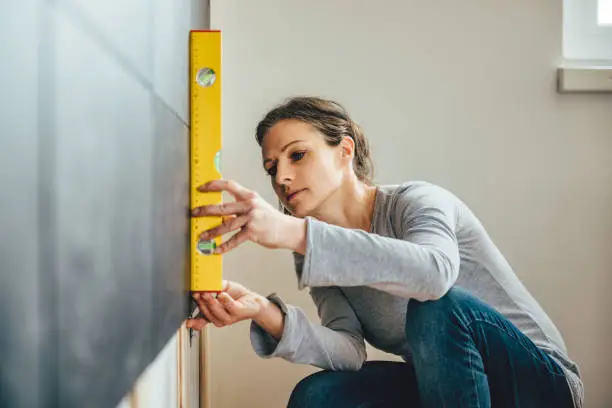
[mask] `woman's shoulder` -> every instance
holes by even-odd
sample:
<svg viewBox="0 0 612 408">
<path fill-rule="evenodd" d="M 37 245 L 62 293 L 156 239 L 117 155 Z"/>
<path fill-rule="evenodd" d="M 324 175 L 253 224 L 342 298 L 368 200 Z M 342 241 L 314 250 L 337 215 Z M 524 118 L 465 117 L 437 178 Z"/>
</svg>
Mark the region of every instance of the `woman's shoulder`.
<svg viewBox="0 0 612 408">
<path fill-rule="evenodd" d="M 379 193 L 376 206 L 379 215 L 394 220 L 402 220 L 424 213 L 429 213 L 432 211 L 456 216 L 460 207 L 462 208 L 466 205 L 457 196 L 448 189 L 432 182 L 421 180 L 407 181 L 397 184 L 388 184 L 378 186 Z"/>
<path fill-rule="evenodd" d="M 440 200 L 445 201 L 458 199 L 457 196 L 448 189 L 435 183 L 423 180 L 412 180 L 402 182 L 398 184 L 386 184 L 378 186 L 379 191 L 390 200 L 394 200 L 405 204 L 418 202 L 427 203 L 436 202 Z"/>
</svg>

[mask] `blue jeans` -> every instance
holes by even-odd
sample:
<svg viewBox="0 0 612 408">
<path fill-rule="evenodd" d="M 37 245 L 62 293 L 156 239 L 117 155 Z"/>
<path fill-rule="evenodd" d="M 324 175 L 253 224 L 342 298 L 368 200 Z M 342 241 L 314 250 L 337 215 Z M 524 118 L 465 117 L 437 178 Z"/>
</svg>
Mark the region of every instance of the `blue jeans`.
<svg viewBox="0 0 612 408">
<path fill-rule="evenodd" d="M 568 385 L 560 367 L 507 319 L 491 307 L 466 291 L 455 287 L 439 300 L 422 302 L 411 300 L 408 305 L 405 330 L 412 352 L 412 360 L 408 362 L 367 361 L 359 371 L 321 371 L 304 378 L 293 390 L 288 404 L 289 408 L 347 408 L 383 407 L 458 408 L 468 407 L 573 408 L 573 403 Z"/>
</svg>

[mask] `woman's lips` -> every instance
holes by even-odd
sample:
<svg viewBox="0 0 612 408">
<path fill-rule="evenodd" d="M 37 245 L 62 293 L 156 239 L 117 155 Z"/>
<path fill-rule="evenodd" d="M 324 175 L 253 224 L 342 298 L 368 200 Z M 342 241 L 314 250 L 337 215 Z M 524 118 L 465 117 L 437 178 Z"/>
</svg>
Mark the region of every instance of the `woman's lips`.
<svg viewBox="0 0 612 408">
<path fill-rule="evenodd" d="M 293 193 L 288 196 L 287 197 L 287 202 L 289 202 L 294 199 L 297 195 L 307 189 L 303 189 L 301 190 L 296 191 L 298 192 Z"/>
</svg>

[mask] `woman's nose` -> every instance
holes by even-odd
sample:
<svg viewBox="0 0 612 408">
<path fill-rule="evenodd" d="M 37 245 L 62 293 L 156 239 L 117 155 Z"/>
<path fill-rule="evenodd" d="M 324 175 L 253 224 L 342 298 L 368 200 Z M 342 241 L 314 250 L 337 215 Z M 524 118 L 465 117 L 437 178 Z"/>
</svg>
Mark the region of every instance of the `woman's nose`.
<svg viewBox="0 0 612 408">
<path fill-rule="evenodd" d="M 281 163 L 277 164 L 276 183 L 281 186 L 282 186 L 286 185 L 292 181 L 294 177 L 293 173 L 290 168 L 290 166 L 285 165 L 281 165 L 279 164 Z"/>
</svg>

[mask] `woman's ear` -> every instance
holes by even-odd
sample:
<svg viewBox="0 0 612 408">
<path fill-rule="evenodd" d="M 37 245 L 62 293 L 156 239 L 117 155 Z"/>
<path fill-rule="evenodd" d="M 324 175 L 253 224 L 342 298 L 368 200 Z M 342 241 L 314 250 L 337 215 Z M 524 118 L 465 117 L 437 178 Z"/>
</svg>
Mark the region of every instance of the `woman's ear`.
<svg viewBox="0 0 612 408">
<path fill-rule="evenodd" d="M 355 143 L 353 139 L 349 136 L 345 136 L 340 143 L 340 146 L 342 154 L 342 158 L 344 159 L 346 158 L 352 160 L 354 156 L 355 147 Z"/>
</svg>

